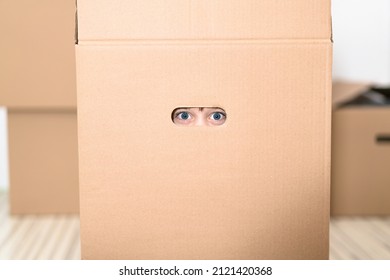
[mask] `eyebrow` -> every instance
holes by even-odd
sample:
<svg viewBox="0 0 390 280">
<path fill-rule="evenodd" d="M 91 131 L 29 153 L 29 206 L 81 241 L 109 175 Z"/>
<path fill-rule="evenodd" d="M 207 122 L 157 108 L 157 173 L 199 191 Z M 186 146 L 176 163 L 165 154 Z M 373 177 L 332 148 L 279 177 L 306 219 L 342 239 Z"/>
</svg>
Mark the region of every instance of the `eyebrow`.
<svg viewBox="0 0 390 280">
<path fill-rule="evenodd" d="M 202 112 L 203 111 L 205 107 L 183 107 L 176 109 L 175 112 L 181 110 L 187 110 L 194 109 L 198 109 Z M 211 106 L 210 108 L 212 108 Z"/>
<path fill-rule="evenodd" d="M 184 110 L 199 109 L 200 113 L 201 111 L 202 113 L 205 108 L 210 109 L 214 109 L 220 112 L 225 113 L 225 110 L 219 107 L 181 107 L 176 109 L 175 108 L 174 113 L 178 111 Z"/>
</svg>

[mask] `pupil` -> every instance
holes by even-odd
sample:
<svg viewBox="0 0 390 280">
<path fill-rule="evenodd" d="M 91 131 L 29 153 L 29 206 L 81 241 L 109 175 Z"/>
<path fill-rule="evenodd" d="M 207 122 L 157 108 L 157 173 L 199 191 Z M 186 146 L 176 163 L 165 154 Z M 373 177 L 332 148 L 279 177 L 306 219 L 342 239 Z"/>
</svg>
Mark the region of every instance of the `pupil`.
<svg viewBox="0 0 390 280">
<path fill-rule="evenodd" d="M 216 120 L 220 120 L 221 118 L 221 114 L 219 113 L 215 113 L 214 116 L 215 121 Z"/>
<path fill-rule="evenodd" d="M 189 116 L 190 115 L 186 112 L 183 112 L 181 116 L 183 120 L 187 120 Z"/>
</svg>

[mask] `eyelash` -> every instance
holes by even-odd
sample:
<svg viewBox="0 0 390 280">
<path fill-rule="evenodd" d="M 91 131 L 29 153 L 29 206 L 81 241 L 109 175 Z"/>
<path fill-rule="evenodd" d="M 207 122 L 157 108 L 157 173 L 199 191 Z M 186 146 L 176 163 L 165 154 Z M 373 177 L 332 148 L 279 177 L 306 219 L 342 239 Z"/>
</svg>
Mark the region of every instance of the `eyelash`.
<svg viewBox="0 0 390 280">
<path fill-rule="evenodd" d="M 225 117 L 226 119 L 226 114 L 224 112 L 216 111 L 214 112 L 212 112 L 208 117 L 210 118 L 215 114 L 217 113 L 222 115 L 224 119 Z"/>
<path fill-rule="evenodd" d="M 190 117 L 192 117 L 192 113 L 191 115 L 188 111 L 180 111 L 174 114 L 176 115 L 173 117 L 178 118 L 179 115 L 183 113 L 188 113 Z"/>
</svg>

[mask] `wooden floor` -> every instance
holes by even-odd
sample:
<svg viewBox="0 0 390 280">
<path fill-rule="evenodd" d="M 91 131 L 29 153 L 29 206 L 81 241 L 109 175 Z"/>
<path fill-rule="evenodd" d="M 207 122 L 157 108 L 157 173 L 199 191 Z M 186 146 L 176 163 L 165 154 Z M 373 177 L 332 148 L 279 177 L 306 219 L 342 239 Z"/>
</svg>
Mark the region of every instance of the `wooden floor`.
<svg viewBox="0 0 390 280">
<path fill-rule="evenodd" d="M 0 193 L 0 259 L 64 259 L 75 260 L 80 259 L 79 218 L 77 215 L 57 215 L 37 216 L 31 215 L 10 217 L 8 213 L 8 197 L 5 193 Z M 359 259 L 381 259 L 390 260 L 390 217 L 372 217 L 368 218 L 356 217 L 350 218 L 332 218 L 330 228 L 330 259 L 339 260 L 346 259 L 350 260 Z"/>
<path fill-rule="evenodd" d="M 8 211 L 8 197 L 5 193 L 0 193 L 0 259 L 16 260 L 20 259 L 24 260 L 33 259 L 60 259 L 75 260 L 80 259 L 79 215 L 27 215 L 10 217 Z"/>
<path fill-rule="evenodd" d="M 390 217 L 350 217 L 346 218 L 332 218 L 330 226 L 330 259 L 349 260 L 390 260 Z"/>
</svg>

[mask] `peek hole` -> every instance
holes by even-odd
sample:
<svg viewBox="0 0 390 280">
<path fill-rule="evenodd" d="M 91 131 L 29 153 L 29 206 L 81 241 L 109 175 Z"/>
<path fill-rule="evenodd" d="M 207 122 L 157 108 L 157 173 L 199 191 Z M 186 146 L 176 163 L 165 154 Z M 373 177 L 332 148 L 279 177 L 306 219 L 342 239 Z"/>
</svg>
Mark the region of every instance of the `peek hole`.
<svg viewBox="0 0 390 280">
<path fill-rule="evenodd" d="M 226 121 L 227 117 L 225 110 L 219 107 L 181 107 L 173 110 L 172 115 L 171 113 L 171 118 L 174 124 L 181 126 L 219 126 L 223 125 Z"/>
</svg>

